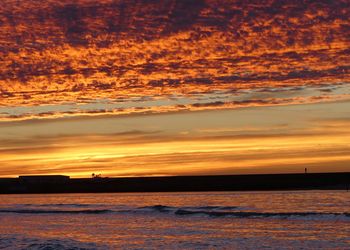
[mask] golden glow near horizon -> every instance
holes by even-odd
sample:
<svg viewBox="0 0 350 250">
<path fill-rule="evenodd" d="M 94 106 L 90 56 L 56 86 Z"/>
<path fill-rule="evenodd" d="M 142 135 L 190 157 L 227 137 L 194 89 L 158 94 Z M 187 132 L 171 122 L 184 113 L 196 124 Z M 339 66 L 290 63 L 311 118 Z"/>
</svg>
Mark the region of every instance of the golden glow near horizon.
<svg viewBox="0 0 350 250">
<path fill-rule="evenodd" d="M 277 0 L 259 1 L 212 0 L 164 1 L 79 0 L 75 1 L 3 0 L 0 5 L 0 176 L 15 176 L 19 174 L 68 174 L 74 176 L 88 176 L 95 171 L 110 176 L 253 173 L 270 172 L 298 172 L 306 166 L 315 171 L 349 171 L 350 67 L 350 8 L 347 0 L 328 2 L 311 1 L 302 5 L 293 0 L 281 2 Z"/>
<path fill-rule="evenodd" d="M 101 173 L 105 176 L 194 175 L 213 174 L 293 172 L 302 172 L 305 166 L 311 171 L 349 171 L 350 151 L 350 132 L 348 128 L 350 123 L 348 106 L 349 102 L 328 104 L 299 105 L 270 108 L 262 107 L 246 110 L 194 112 L 174 114 L 120 117 L 65 119 L 54 121 L 47 121 L 4 123 L 0 129 L 4 134 L 0 150 L 2 156 L 0 160 L 0 176 L 15 176 L 19 174 L 68 174 L 75 177 L 86 177 L 93 173 Z M 326 108 L 337 109 L 337 114 L 327 113 Z M 23 135 L 15 133 L 22 130 Z M 322 114 L 323 119 L 317 118 Z"/>
</svg>

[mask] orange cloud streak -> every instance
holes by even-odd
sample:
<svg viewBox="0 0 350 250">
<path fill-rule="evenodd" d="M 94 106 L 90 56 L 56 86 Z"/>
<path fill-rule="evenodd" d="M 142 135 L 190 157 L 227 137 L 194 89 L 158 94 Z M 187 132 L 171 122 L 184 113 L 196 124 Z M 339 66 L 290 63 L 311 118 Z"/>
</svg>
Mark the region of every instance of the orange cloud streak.
<svg viewBox="0 0 350 250">
<path fill-rule="evenodd" d="M 179 0 L 154 2 L 150 1 L 84 1 L 44 1 L 26 0 L 22 1 L 4 0 L 0 7 L 0 106 L 28 106 L 70 103 L 88 103 L 98 99 L 117 99 L 135 96 L 149 96 L 153 98 L 166 98 L 170 95 L 190 96 L 196 93 L 212 93 L 218 90 L 230 91 L 249 90 L 260 88 L 277 88 L 289 86 L 313 86 L 349 83 L 350 77 L 350 39 L 350 11 L 346 0 L 328 2 L 310 1 L 306 4 L 298 1 L 237 1 L 196 0 L 184 1 Z"/>
<path fill-rule="evenodd" d="M 19 174 L 68 174 L 72 176 L 88 176 L 93 172 L 100 172 L 105 175 L 112 176 L 174 175 L 207 174 L 223 174 L 251 172 L 296 172 L 301 171 L 306 167 L 320 171 L 343 171 L 347 169 L 350 157 L 348 153 L 350 149 L 349 140 L 348 121 L 341 123 L 331 120 L 322 122 L 322 126 L 318 126 L 315 130 L 304 129 L 299 132 L 277 133 L 267 133 L 258 129 L 249 135 L 235 135 L 229 131 L 224 133 L 212 131 L 209 137 L 206 133 L 189 134 L 185 135 L 178 134 L 168 135 L 156 133 L 151 134 L 138 132 L 110 135 L 89 135 L 25 138 L 3 141 L 0 148 L 1 157 L 0 162 L 0 176 L 11 176 Z"/>
</svg>

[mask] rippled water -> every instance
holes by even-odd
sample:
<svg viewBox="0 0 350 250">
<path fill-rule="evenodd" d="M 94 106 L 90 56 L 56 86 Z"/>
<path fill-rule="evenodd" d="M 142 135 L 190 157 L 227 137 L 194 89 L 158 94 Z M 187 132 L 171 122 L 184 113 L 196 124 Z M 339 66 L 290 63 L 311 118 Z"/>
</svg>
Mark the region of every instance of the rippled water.
<svg viewBox="0 0 350 250">
<path fill-rule="evenodd" d="M 350 249 L 350 192 L 340 191 L 296 191 L 294 192 L 231 192 L 209 193 L 157 193 L 109 194 L 65 194 L 43 195 L 0 195 L 0 249 L 158 249 L 239 249 L 255 249 L 259 248 L 288 249 L 314 248 L 333 249 Z"/>
</svg>

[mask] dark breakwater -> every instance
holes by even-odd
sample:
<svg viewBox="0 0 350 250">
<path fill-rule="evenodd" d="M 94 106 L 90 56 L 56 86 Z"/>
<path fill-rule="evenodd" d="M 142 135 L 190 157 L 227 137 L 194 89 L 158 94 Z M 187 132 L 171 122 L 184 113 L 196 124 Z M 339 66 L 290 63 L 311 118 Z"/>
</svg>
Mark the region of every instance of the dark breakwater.
<svg viewBox="0 0 350 250">
<path fill-rule="evenodd" d="M 88 193 L 111 192 L 171 192 L 194 191 L 237 191 L 292 190 L 325 189 L 350 189 L 350 172 L 343 173 L 319 173 L 297 174 L 265 174 L 243 175 L 194 176 L 151 177 L 106 178 L 61 178 L 53 178 L 49 176 L 39 176 L 27 178 L 4 178 L 0 179 L 0 193 L 68 193 Z"/>
</svg>

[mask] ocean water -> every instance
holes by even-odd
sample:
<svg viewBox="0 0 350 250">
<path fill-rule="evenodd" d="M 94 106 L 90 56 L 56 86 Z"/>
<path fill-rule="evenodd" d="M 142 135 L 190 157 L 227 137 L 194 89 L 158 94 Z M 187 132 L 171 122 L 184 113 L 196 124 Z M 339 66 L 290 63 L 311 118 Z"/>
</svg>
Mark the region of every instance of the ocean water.
<svg viewBox="0 0 350 250">
<path fill-rule="evenodd" d="M 226 192 L 156 193 L 94 194 L 0 195 L 0 249 L 159 249 L 350 249 L 350 192 L 342 191 L 290 191 L 286 192 Z"/>
</svg>

